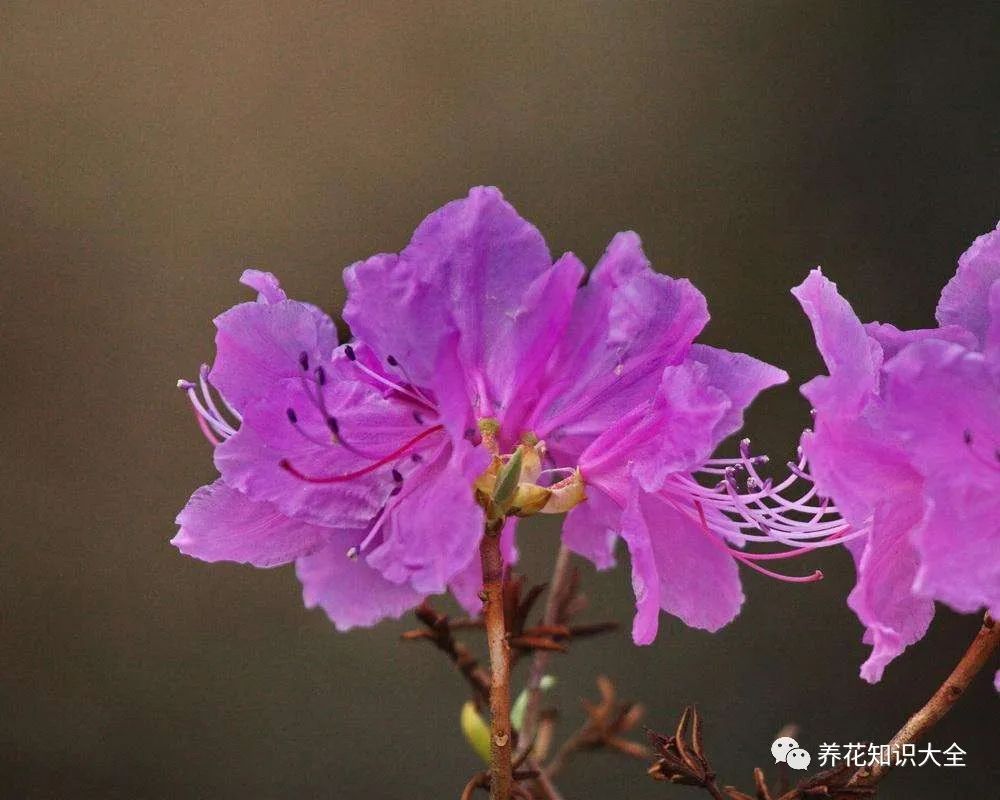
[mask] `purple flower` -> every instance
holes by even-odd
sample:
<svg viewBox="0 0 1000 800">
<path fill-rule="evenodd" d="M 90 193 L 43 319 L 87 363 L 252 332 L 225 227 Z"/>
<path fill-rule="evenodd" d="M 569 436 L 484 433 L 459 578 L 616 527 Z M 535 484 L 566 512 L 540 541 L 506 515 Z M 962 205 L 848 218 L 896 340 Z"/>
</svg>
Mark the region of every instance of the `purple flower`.
<svg viewBox="0 0 1000 800">
<path fill-rule="evenodd" d="M 849 544 L 859 576 L 848 602 L 866 628 L 865 641 L 874 649 L 860 672 L 867 681 L 878 682 L 887 663 L 923 636 L 933 616 L 935 599 L 967 614 L 985 607 L 992 615 L 1000 612 L 1000 367 L 1000 230 L 979 237 L 960 259 L 957 273 L 942 292 L 935 329 L 904 331 L 880 323 L 862 324 L 831 282 L 816 269 L 794 292 L 810 319 L 830 375 L 815 378 L 802 388 L 816 410 L 815 430 L 804 434 L 802 443 L 820 492 L 831 497 L 854 530 L 868 532 Z"/>
<path fill-rule="evenodd" d="M 206 560 L 232 560 L 265 567 L 295 561 L 308 606 L 321 605 L 341 629 L 398 615 L 427 595 L 449 589 L 470 610 L 478 609 L 481 578 L 477 555 L 485 517 L 482 489 L 516 450 L 525 453 L 524 490 L 538 508 L 561 512 L 582 499 L 576 468 L 603 434 L 634 414 L 646 414 L 654 397 L 687 391 L 688 372 L 703 372 L 717 407 L 711 432 L 690 427 L 681 414 L 652 423 L 665 449 L 698 457 L 739 425 L 742 409 L 760 389 L 784 379 L 784 374 L 753 359 L 691 344 L 708 319 L 704 297 L 689 283 L 652 272 L 634 233 L 618 234 L 584 284 L 585 267 L 570 253 L 554 262 L 540 234 L 492 189 L 480 188 L 427 217 L 402 252 L 359 261 L 344 273 L 348 294 L 344 315 L 355 339 L 339 346 L 331 319 L 313 306 L 288 299 L 272 275 L 248 270 L 242 281 L 259 291 L 257 302 L 240 304 L 217 318 L 216 361 L 196 384 L 181 382 L 214 449 L 219 481 L 198 491 L 178 518 L 181 529 L 173 542 L 185 553 Z M 640 478 L 650 487 L 680 463 L 681 455 L 651 453 Z M 591 547 L 575 522 L 565 534 L 573 547 L 606 566 L 611 550 Z M 572 518 L 603 520 L 609 500 L 596 491 Z M 651 536 L 673 541 L 672 518 L 648 518 Z M 514 561 L 514 512 L 508 503 L 504 558 Z M 688 558 L 696 561 L 706 542 L 698 539 Z M 701 602 L 698 593 L 683 601 L 693 606 Z M 631 479 L 618 475 L 617 488 Z"/>
</svg>

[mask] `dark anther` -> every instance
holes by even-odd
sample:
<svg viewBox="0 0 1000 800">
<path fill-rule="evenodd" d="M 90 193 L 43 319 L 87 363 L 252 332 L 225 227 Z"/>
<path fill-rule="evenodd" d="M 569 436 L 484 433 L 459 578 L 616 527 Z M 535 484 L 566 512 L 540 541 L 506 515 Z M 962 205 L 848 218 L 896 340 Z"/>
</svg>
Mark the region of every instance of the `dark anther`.
<svg viewBox="0 0 1000 800">
<path fill-rule="evenodd" d="M 396 468 L 392 469 L 392 474 L 393 480 L 397 483 L 401 483 L 403 480 L 403 476 Z"/>
<path fill-rule="evenodd" d="M 356 354 L 354 350 L 350 345 L 345 345 L 345 353 L 348 358 L 352 362 L 356 360 Z"/>
<path fill-rule="evenodd" d="M 335 417 L 329 415 L 326 419 L 326 423 L 328 427 L 334 435 L 339 435 L 339 425 Z"/>
<path fill-rule="evenodd" d="M 415 463 L 422 463 L 423 457 L 418 453 L 412 453 L 411 456 L 411 460 Z M 1000 453 L 998 453 L 998 457 L 1000 457 Z"/>
<path fill-rule="evenodd" d="M 322 366 L 318 366 L 315 371 L 316 378 L 320 386 L 325 385 L 326 381 L 326 374 L 325 370 Z"/>
<path fill-rule="evenodd" d="M 307 371 L 309 368 L 309 357 L 307 352 L 302 351 L 299 356 L 299 363 L 303 371 Z"/>
<path fill-rule="evenodd" d="M 972 432 L 967 429 L 963 433 L 963 438 L 964 442 L 968 445 L 972 444 L 973 438 Z"/>
<path fill-rule="evenodd" d="M 286 413 L 289 420 L 293 424 L 297 423 L 297 415 L 293 408 L 287 408 Z"/>
<path fill-rule="evenodd" d="M 398 362 L 396 358 L 392 355 L 388 355 L 386 360 L 389 365 L 394 367 L 398 366 Z"/>
<path fill-rule="evenodd" d="M 418 411 L 413 411 L 413 417 L 416 422 L 421 425 L 424 423 L 423 418 Z"/>
<path fill-rule="evenodd" d="M 398 485 L 393 488 L 389 494 L 390 498 L 396 496 L 402 491 L 402 485 Z"/>
</svg>

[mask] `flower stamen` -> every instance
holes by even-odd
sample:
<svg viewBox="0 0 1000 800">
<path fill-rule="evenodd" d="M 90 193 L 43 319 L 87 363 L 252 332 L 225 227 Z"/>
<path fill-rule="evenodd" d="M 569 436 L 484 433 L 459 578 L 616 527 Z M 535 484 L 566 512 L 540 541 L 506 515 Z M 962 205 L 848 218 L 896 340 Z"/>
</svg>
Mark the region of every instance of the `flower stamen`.
<svg viewBox="0 0 1000 800">
<path fill-rule="evenodd" d="M 405 387 L 379 374 L 362 363 L 351 345 L 345 345 L 344 350 L 346 357 L 353 363 L 356 368 L 376 382 L 417 402 L 436 412 L 438 408 L 433 403 L 410 383 L 409 387 Z"/>
</svg>

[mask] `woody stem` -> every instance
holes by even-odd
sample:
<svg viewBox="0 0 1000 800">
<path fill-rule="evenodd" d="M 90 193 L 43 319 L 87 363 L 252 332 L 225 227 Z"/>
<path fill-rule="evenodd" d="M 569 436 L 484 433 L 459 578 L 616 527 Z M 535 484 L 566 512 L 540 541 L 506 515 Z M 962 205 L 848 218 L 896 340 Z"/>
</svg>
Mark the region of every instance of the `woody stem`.
<svg viewBox="0 0 1000 800">
<path fill-rule="evenodd" d="M 923 707 L 910 717 L 889 743 L 889 753 L 898 753 L 903 744 L 910 744 L 922 739 L 938 721 L 944 717 L 967 688 L 970 683 L 1000 646 L 1000 626 L 987 614 L 979 631 L 967 650 L 950 675 Z M 850 785 L 863 786 L 873 786 L 881 781 L 892 769 L 891 763 L 862 768 L 856 772 L 850 781 Z"/>
<path fill-rule="evenodd" d="M 510 649 L 507 641 L 503 603 L 503 589 L 504 567 L 500 547 L 500 535 L 504 524 L 502 520 L 496 523 L 488 523 L 480 545 L 483 580 L 483 611 L 491 668 L 490 701 L 491 725 L 490 800 L 510 800 L 512 788 L 512 741 L 510 715 Z"/>
</svg>

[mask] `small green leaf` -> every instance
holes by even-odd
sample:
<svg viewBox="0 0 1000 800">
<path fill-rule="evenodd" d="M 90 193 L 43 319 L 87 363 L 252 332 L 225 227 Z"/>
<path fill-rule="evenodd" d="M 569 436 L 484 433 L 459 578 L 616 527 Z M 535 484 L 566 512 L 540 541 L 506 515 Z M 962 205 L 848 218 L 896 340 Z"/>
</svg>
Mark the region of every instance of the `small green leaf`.
<svg viewBox="0 0 1000 800">
<path fill-rule="evenodd" d="M 461 729 L 466 739 L 475 753 L 481 757 L 484 762 L 488 764 L 491 756 L 490 737 L 489 727 L 478 712 L 474 703 L 470 701 L 464 704 L 461 711 L 460 720 Z"/>
</svg>

